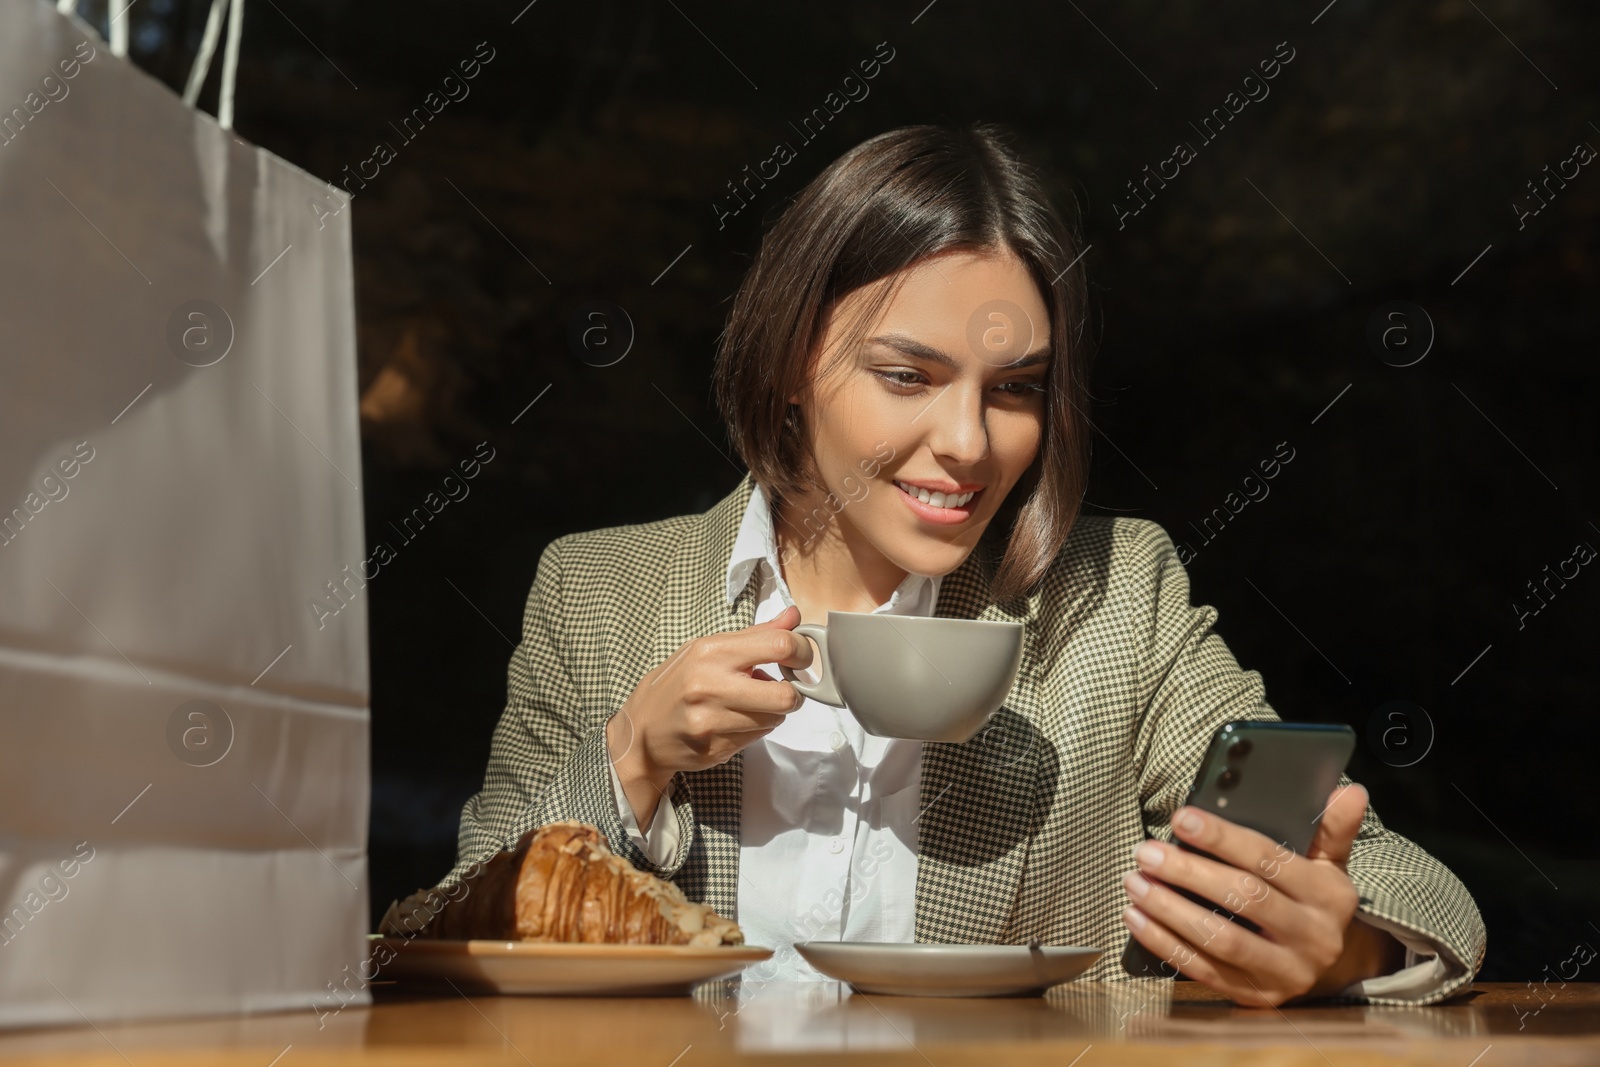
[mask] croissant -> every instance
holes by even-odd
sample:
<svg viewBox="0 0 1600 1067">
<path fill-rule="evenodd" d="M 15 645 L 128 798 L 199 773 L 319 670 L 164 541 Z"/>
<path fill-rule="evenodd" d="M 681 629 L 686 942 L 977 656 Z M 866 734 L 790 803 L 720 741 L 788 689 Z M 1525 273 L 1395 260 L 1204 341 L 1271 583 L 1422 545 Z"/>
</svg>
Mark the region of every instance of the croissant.
<svg viewBox="0 0 1600 1067">
<path fill-rule="evenodd" d="M 743 944 L 741 928 L 705 905 L 689 901 L 678 886 L 637 869 L 611 851 L 597 828 L 577 821 L 563 821 L 528 830 L 512 849 L 501 851 L 460 882 L 444 889 L 421 890 L 390 906 L 378 930 L 388 936 L 464 940 L 473 939 L 636 944 L 704 945 Z"/>
</svg>

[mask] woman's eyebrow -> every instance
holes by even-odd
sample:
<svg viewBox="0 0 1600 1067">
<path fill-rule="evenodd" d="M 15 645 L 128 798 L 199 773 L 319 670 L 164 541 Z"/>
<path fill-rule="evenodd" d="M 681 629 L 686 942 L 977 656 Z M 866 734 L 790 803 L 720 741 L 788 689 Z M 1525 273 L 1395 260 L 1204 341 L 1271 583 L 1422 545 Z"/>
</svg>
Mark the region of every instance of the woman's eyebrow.
<svg viewBox="0 0 1600 1067">
<path fill-rule="evenodd" d="M 956 359 L 937 349 L 903 334 L 894 333 L 868 338 L 867 344 L 877 344 L 896 349 L 897 351 L 943 365 L 952 370 L 960 370 L 960 364 Z M 1016 369 L 1048 362 L 1051 354 L 1048 344 L 1044 348 L 1008 363 L 997 365 L 1000 369 Z"/>
</svg>

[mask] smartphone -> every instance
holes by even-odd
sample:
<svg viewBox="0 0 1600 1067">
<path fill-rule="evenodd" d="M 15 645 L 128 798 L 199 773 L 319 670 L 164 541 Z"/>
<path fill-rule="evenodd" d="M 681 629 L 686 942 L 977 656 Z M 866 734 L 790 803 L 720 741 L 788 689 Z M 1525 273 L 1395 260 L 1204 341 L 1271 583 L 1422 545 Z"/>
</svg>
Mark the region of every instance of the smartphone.
<svg viewBox="0 0 1600 1067">
<path fill-rule="evenodd" d="M 1224 723 L 1214 732 L 1185 803 L 1256 831 L 1303 855 L 1309 848 L 1329 799 L 1357 743 L 1354 730 L 1347 725 L 1246 720 Z M 1147 949 L 1130 935 L 1122 959 L 1124 969 L 1135 976 L 1172 977 L 1178 973 L 1176 968 Z M 1254 932 L 1260 929 L 1253 922 L 1180 886 L 1169 887 L 1203 907 Z M 1212 859 L 1219 858 L 1173 838 L 1178 847 Z"/>
</svg>

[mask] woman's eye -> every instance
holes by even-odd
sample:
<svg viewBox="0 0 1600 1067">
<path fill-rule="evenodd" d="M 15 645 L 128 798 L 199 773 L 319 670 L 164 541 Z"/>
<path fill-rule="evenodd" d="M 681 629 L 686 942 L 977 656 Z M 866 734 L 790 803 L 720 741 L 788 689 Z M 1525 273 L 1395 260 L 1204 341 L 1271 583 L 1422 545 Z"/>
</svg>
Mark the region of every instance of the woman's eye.
<svg viewBox="0 0 1600 1067">
<path fill-rule="evenodd" d="M 1012 396 L 1027 397 L 1045 392 L 1044 383 L 1039 381 L 1014 381 L 1001 384 L 1000 389 L 1010 391 Z"/>
<path fill-rule="evenodd" d="M 878 371 L 879 376 L 893 385 L 902 388 L 914 388 L 922 384 L 920 374 L 914 371 L 902 370 L 895 371 Z"/>
<path fill-rule="evenodd" d="M 924 377 L 919 371 L 903 370 L 882 370 L 874 372 L 898 391 L 908 393 L 919 390 L 925 385 Z M 1030 398 L 1044 394 L 1046 390 L 1045 383 L 1037 380 L 1018 380 L 999 384 L 996 388 L 1012 398 Z"/>
</svg>

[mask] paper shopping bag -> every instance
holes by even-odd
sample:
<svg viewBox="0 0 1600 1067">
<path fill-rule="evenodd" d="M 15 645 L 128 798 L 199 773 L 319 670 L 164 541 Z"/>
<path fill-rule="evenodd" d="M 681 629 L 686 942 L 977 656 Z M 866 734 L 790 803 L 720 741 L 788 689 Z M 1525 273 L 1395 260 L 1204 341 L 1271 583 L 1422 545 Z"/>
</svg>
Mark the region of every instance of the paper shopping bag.
<svg viewBox="0 0 1600 1067">
<path fill-rule="evenodd" d="M 268 1010 L 367 1001 L 359 970 L 368 926 L 365 849 L 369 788 L 369 696 L 349 214 L 312 210 L 325 185 L 238 137 L 111 52 L 91 29 L 40 0 L 0 3 L 0 637 L 0 1026 Z"/>
</svg>

